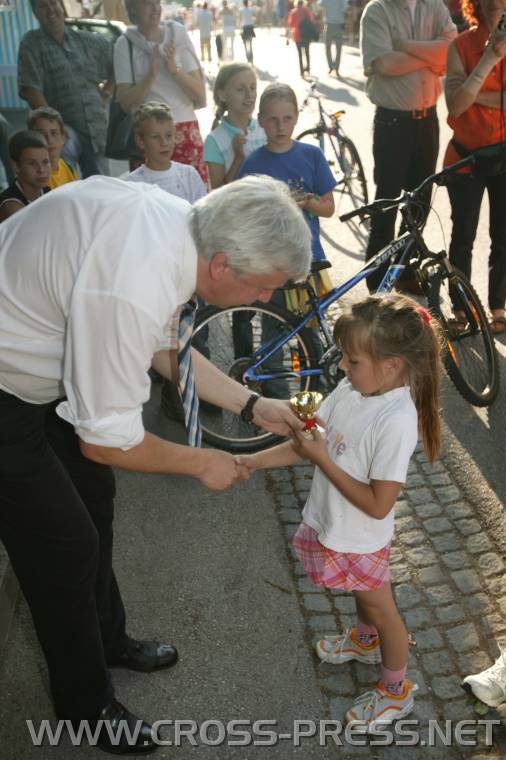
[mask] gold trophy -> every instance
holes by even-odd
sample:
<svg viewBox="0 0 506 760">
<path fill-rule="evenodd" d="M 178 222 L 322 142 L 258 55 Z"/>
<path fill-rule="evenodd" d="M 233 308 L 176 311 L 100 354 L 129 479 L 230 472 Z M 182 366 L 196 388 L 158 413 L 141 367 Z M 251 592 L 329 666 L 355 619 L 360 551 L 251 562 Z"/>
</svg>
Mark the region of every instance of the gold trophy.
<svg viewBox="0 0 506 760">
<path fill-rule="evenodd" d="M 311 437 L 311 429 L 318 427 L 317 423 L 314 415 L 320 407 L 324 397 L 321 393 L 313 391 L 303 391 L 295 394 L 289 401 L 292 409 L 304 423 L 303 433 L 306 433 L 306 437 Z"/>
</svg>

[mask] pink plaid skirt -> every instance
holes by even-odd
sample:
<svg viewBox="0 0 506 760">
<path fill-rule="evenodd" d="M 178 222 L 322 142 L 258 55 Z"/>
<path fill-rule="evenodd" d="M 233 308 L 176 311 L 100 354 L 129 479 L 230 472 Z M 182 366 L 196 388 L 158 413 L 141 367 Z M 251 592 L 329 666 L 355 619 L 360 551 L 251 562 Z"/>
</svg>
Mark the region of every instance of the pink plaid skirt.
<svg viewBox="0 0 506 760">
<path fill-rule="evenodd" d="M 330 588 L 338 588 L 348 591 L 360 590 L 365 591 L 381 588 L 390 578 L 389 560 L 390 552 L 390 543 L 378 551 L 367 554 L 360 554 L 336 552 L 327 548 L 320 543 L 316 531 L 302 522 L 293 539 L 293 546 L 306 574 L 314 585 Z"/>
</svg>

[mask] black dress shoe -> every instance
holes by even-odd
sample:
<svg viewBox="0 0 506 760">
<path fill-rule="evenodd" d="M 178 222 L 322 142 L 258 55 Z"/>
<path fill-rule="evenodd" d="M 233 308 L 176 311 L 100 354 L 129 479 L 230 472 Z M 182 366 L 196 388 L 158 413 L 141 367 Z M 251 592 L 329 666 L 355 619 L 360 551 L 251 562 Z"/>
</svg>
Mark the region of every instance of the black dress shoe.
<svg viewBox="0 0 506 760">
<path fill-rule="evenodd" d="M 126 650 L 107 664 L 111 667 L 119 667 L 144 672 L 148 672 L 159 669 L 171 667 L 177 662 L 178 657 L 178 653 L 176 648 L 168 644 L 160 643 L 156 641 L 140 641 L 127 637 Z"/>
<path fill-rule="evenodd" d="M 110 703 L 103 708 L 98 717 L 97 721 L 104 721 L 96 746 L 106 752 L 121 755 L 147 753 L 155 751 L 158 746 L 153 740 L 151 725 L 131 713 L 117 700 L 113 699 Z"/>
</svg>

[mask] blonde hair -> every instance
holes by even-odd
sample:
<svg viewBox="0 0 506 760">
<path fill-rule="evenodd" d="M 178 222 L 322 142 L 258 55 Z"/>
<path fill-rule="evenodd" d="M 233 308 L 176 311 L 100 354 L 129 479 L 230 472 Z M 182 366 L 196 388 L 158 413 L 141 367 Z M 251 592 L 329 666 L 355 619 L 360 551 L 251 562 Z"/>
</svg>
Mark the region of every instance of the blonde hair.
<svg viewBox="0 0 506 760">
<path fill-rule="evenodd" d="M 296 112 L 298 112 L 298 106 L 297 97 L 293 89 L 288 85 L 281 83 L 272 83 L 265 88 L 260 98 L 259 105 L 259 114 L 263 114 L 268 104 L 269 103 L 274 100 L 291 102 L 294 106 Z"/>
<path fill-rule="evenodd" d="M 222 65 L 219 70 L 214 83 L 213 92 L 213 97 L 216 107 L 215 118 L 212 125 L 211 130 L 216 128 L 222 119 L 227 109 L 226 103 L 222 101 L 219 95 L 219 91 L 224 89 L 230 80 L 237 74 L 245 72 L 250 72 L 256 77 L 255 69 L 248 63 L 237 63 L 233 62 Z"/>
<path fill-rule="evenodd" d="M 380 296 L 376 295 L 354 304 L 337 319 L 334 329 L 334 339 L 346 352 L 361 349 L 375 362 L 393 356 L 401 358 L 405 363 L 408 382 L 418 414 L 419 428 L 425 452 L 431 463 L 439 455 L 441 447 L 441 434 L 439 402 L 442 344 L 442 337 L 439 325 L 427 310 L 417 304 L 413 299 L 399 295 Z"/>
<path fill-rule="evenodd" d="M 151 101 L 140 105 L 133 110 L 132 115 L 132 130 L 134 134 L 142 136 L 142 127 L 145 122 L 150 119 L 153 118 L 159 121 L 174 121 L 172 112 L 169 106 L 163 103 L 154 101 Z"/>
</svg>

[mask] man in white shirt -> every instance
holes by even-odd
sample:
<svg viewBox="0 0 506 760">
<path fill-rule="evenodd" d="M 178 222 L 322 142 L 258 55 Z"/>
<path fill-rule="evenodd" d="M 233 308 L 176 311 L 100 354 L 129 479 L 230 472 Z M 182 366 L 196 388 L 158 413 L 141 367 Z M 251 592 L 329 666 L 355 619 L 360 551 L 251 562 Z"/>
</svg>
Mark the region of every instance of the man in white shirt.
<svg viewBox="0 0 506 760">
<path fill-rule="evenodd" d="M 30 608 L 48 665 L 53 703 L 59 719 L 125 721 L 134 729 L 138 719 L 115 700 L 108 665 L 147 671 L 176 664 L 175 648 L 158 642 L 139 642 L 126 636 L 124 608 L 112 568 L 114 467 L 141 472 L 193 475 L 211 490 L 221 490 L 248 476 L 245 468 L 226 452 L 184 446 L 161 439 L 144 430 L 141 411 L 151 392 L 147 371 L 152 364 L 163 376 L 177 378 L 178 308 L 196 294 L 209 303 L 221 306 L 267 300 L 289 278 L 304 276 L 310 265 L 310 237 L 306 224 L 282 183 L 266 178 L 249 177 L 216 190 L 193 206 L 155 186 L 99 177 L 66 186 L 45 196 L 0 227 L 0 468 L 3 476 L 0 494 L 0 534 Z M 257 425 L 282 434 L 300 425 L 286 402 L 260 398 L 216 369 L 200 353 L 193 355 L 197 393 L 212 403 L 239 414 L 246 411 Z M 148 723 L 142 722 L 135 750 L 155 749 Z M 98 742 L 105 751 L 134 752 L 126 743 L 114 748 L 104 729 Z"/>
</svg>

